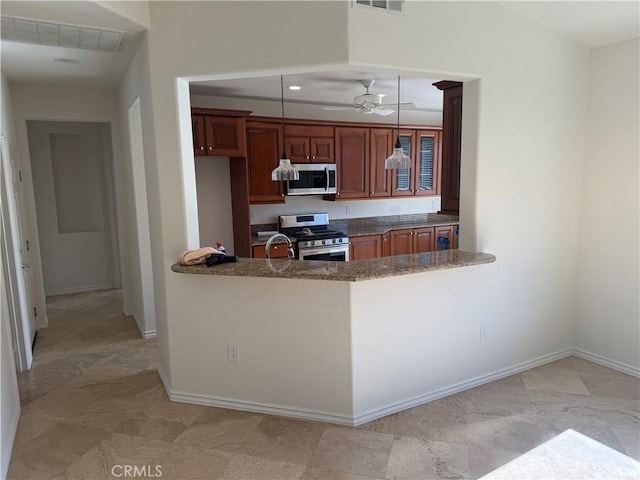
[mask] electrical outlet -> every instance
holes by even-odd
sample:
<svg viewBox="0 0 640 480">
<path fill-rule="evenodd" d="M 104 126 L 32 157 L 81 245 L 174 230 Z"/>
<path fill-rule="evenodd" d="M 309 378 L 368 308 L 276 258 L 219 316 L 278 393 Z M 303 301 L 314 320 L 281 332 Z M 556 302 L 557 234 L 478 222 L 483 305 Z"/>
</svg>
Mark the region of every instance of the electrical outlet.
<svg viewBox="0 0 640 480">
<path fill-rule="evenodd" d="M 347 205 L 345 210 L 347 215 L 351 215 L 352 213 L 352 207 L 348 205 Z"/>
<path fill-rule="evenodd" d="M 486 323 L 481 323 L 480 326 L 480 340 L 483 341 L 487 340 L 488 336 L 488 324 Z"/>
<path fill-rule="evenodd" d="M 239 346 L 237 345 L 233 345 L 229 344 L 228 347 L 228 357 L 229 361 L 239 361 Z"/>
</svg>

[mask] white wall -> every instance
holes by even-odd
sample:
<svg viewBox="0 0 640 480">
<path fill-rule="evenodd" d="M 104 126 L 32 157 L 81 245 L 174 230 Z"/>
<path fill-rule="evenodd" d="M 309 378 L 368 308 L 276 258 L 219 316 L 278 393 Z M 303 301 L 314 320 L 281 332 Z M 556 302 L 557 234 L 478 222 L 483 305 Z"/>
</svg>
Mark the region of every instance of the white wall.
<svg viewBox="0 0 640 480">
<path fill-rule="evenodd" d="M 200 239 L 200 246 L 211 246 L 215 247 L 217 242 L 222 243 L 227 249 L 228 254 L 233 253 L 233 233 L 229 157 L 217 157 L 195 156 L 196 185 L 198 204 L 198 215 Z"/>
<path fill-rule="evenodd" d="M 6 478 L 10 458 L 20 413 L 20 405 L 13 348 L 4 274 L 4 269 L 0 267 L 0 419 L 0 478 Z M 8 139 L 10 145 L 15 146 L 15 131 L 10 86 L 3 72 L 0 79 L 1 95 L 0 99 L 1 117 L 0 133 Z"/>
<path fill-rule="evenodd" d="M 578 236 L 577 219 L 580 213 L 582 165 L 585 141 L 588 65 L 588 51 L 554 35 L 494 2 L 405 2 L 406 15 L 385 15 L 354 8 L 343 2 L 246 2 L 184 3 L 160 2 L 151 4 L 150 74 L 157 159 L 157 183 L 150 192 L 155 247 L 153 259 L 166 283 L 155 292 L 166 299 L 166 308 L 158 312 L 158 327 L 174 334 L 184 314 L 199 307 L 186 300 L 191 280 L 170 272 L 169 267 L 186 243 L 184 203 L 181 197 L 181 162 L 194 162 L 188 155 L 181 158 L 177 100 L 176 77 L 224 76 L 311 71 L 344 65 L 421 72 L 432 78 L 482 78 L 464 99 L 478 115 L 474 123 L 466 108 L 464 130 L 477 135 L 477 150 L 471 150 L 464 134 L 463 172 L 472 164 L 475 175 L 462 177 L 462 193 L 475 195 L 473 202 L 463 203 L 462 218 L 472 218 L 477 227 L 471 234 L 462 229 L 465 245 L 496 254 L 496 267 L 483 270 L 484 280 L 476 289 L 463 292 L 472 315 L 490 319 L 490 331 L 495 332 L 492 348 L 500 352 L 503 367 L 543 356 L 570 346 Z M 418 283 L 406 293 L 424 296 L 425 302 L 441 308 L 451 299 L 435 296 Z M 168 364 L 168 351 L 160 354 L 164 370 L 182 369 L 181 360 L 186 351 L 177 350 Z M 459 368 L 491 371 L 495 363 L 474 359 Z M 465 319 L 457 315 L 445 321 L 463 324 Z M 287 29 L 274 29 L 272 24 L 287 25 Z M 313 18 L 314 22 L 300 22 L 299 18 Z M 331 24 L 331 35 L 326 35 L 326 26 Z M 161 352 L 172 340 L 160 344 Z"/>
<path fill-rule="evenodd" d="M 121 130 L 118 113 L 116 91 L 108 89 L 56 87 L 40 85 L 16 84 L 12 87 L 13 102 L 17 133 L 18 148 L 25 161 L 25 192 L 27 199 L 27 210 L 32 242 L 34 261 L 34 276 L 38 297 L 37 310 L 46 312 L 43 282 L 42 267 L 37 259 L 40 255 L 40 246 L 38 241 L 35 206 L 32 201 L 34 197 L 31 170 L 29 163 L 29 150 L 26 124 L 27 120 L 41 120 L 102 122 L 111 123 L 114 170 L 118 243 L 123 246 L 119 251 L 123 291 L 124 311 L 130 310 L 131 299 L 130 292 L 130 276 L 127 246 L 127 230 L 123 220 L 127 207 L 123 190 L 124 168 L 121 153 Z"/>
<path fill-rule="evenodd" d="M 155 146 L 153 142 L 153 129 L 150 120 L 151 104 L 148 80 L 148 43 L 145 35 L 118 88 L 118 107 L 121 120 L 123 143 L 123 156 L 127 169 L 124 180 L 124 189 L 128 204 L 136 207 L 128 209 L 124 218 L 129 234 L 129 257 L 131 265 L 131 309 L 140 330 L 144 336 L 154 335 L 156 331 L 156 299 L 154 291 L 155 280 L 151 255 L 151 239 L 153 235 L 149 217 L 149 200 L 147 195 L 148 171 L 155 154 Z"/>
<path fill-rule="evenodd" d="M 639 234 L 640 230 L 639 191 L 640 126 L 639 97 L 639 40 L 635 39 L 591 51 L 589 117 L 582 203 L 581 232 L 578 244 L 579 260 L 577 274 L 578 287 L 575 330 L 576 347 L 585 351 L 636 368 L 640 368 L 639 275 Z"/>
</svg>

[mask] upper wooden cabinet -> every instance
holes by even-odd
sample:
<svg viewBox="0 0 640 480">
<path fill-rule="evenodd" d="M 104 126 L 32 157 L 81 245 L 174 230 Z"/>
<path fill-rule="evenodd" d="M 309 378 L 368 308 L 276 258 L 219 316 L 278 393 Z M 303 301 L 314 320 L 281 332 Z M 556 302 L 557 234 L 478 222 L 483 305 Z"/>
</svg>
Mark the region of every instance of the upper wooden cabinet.
<svg viewBox="0 0 640 480">
<path fill-rule="evenodd" d="M 332 126 L 286 125 L 285 149 L 292 163 L 335 163 L 334 146 L 334 130 Z"/>
<path fill-rule="evenodd" d="M 369 128 L 343 127 L 335 129 L 336 149 L 336 159 L 338 192 L 336 196 L 340 198 L 365 198 L 369 196 L 370 188 Z"/>
<path fill-rule="evenodd" d="M 246 135 L 248 170 L 248 194 L 250 203 L 284 203 L 284 197 L 283 182 L 275 182 L 271 180 L 271 171 L 278 166 L 283 146 L 281 126 L 273 123 L 247 122 Z"/>
<path fill-rule="evenodd" d="M 195 155 L 230 156 L 240 157 L 246 155 L 245 132 L 245 118 L 252 112 L 246 111 L 203 109 L 193 108 L 192 113 L 192 132 Z"/>
<path fill-rule="evenodd" d="M 443 107 L 442 154 L 441 192 L 441 213 L 458 215 L 459 211 L 460 191 L 461 145 L 462 113 L 463 89 L 461 82 L 443 81 L 432 84 L 444 92 Z"/>
<path fill-rule="evenodd" d="M 392 196 L 409 196 L 434 195 L 438 193 L 438 178 L 440 154 L 440 132 L 433 130 L 400 130 L 399 137 L 404 153 L 411 158 L 411 169 L 398 169 L 393 172 L 392 189 Z"/>
<path fill-rule="evenodd" d="M 370 150 L 370 197 L 374 198 L 387 197 L 391 196 L 391 182 L 392 180 L 391 171 L 385 169 L 385 160 L 392 152 L 394 140 L 391 129 L 375 128 L 370 129 L 370 141 L 371 145 Z"/>
</svg>

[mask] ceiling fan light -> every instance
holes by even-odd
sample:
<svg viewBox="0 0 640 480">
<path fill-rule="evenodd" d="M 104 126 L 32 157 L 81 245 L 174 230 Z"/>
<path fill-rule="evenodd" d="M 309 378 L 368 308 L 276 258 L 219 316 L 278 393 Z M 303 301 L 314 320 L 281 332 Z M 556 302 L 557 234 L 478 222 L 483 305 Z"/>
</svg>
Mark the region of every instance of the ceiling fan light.
<svg viewBox="0 0 640 480">
<path fill-rule="evenodd" d="M 278 181 L 299 180 L 299 171 L 293 167 L 289 159 L 284 154 L 283 157 L 279 162 L 279 166 L 272 171 L 271 175 L 272 181 Z"/>
</svg>

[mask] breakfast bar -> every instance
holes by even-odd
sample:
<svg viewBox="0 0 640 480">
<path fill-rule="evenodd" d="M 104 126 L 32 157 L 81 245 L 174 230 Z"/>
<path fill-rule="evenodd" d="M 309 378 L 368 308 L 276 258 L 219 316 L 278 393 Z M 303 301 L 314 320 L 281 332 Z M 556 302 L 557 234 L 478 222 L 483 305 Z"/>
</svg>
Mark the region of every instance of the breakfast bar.
<svg viewBox="0 0 640 480">
<path fill-rule="evenodd" d="M 357 425 L 469 387 L 468 368 L 461 370 L 455 366 L 467 355 L 480 354 L 487 345 L 479 345 L 475 334 L 479 329 L 469 311 L 465 295 L 487 281 L 487 269 L 497 266 L 494 255 L 451 250 L 348 262 L 336 262 L 241 258 L 239 262 L 208 267 L 172 265 L 172 283 L 182 285 L 181 309 L 170 313 L 181 320 L 173 324 L 170 334 L 170 372 L 160 371 L 170 397 L 174 401 L 214 406 L 350 425 Z"/>
</svg>

